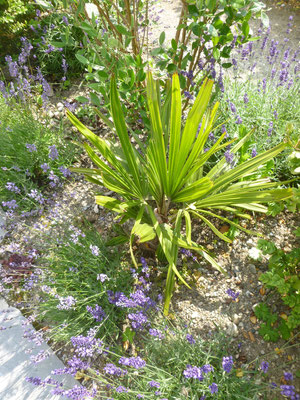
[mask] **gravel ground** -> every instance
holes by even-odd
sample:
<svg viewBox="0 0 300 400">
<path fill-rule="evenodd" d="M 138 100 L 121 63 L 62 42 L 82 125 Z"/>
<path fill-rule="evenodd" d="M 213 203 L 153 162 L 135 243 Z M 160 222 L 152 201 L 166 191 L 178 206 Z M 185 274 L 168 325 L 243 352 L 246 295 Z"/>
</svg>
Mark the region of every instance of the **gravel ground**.
<svg viewBox="0 0 300 400">
<path fill-rule="evenodd" d="M 274 312 L 285 311 L 278 298 L 262 288 L 258 278 L 260 273 L 267 269 L 267 258 L 263 258 L 262 262 L 252 262 L 249 256 L 249 250 L 256 245 L 258 239 L 242 233 L 229 245 L 220 242 L 208 232 L 199 226 L 195 233 L 208 248 L 218 254 L 218 261 L 228 272 L 228 276 L 224 276 L 204 263 L 196 266 L 193 274 L 196 282 L 191 291 L 181 285 L 175 292 L 172 302 L 172 312 L 190 324 L 193 332 L 200 335 L 209 337 L 211 331 L 217 327 L 224 330 L 231 339 L 232 348 L 236 355 L 237 363 L 244 364 L 259 356 L 263 359 L 271 360 L 269 377 L 270 381 L 283 382 L 283 371 L 295 371 L 300 368 L 299 348 L 293 347 L 283 351 L 278 350 L 285 343 L 281 341 L 274 344 L 264 342 L 258 334 L 259 325 L 254 317 L 253 310 L 255 304 L 262 302 L 269 304 Z M 104 235 L 110 236 L 114 216 L 94 204 L 93 193 L 96 189 L 94 185 L 86 182 L 79 176 L 74 180 L 65 185 L 64 189 L 52 197 L 52 202 L 42 217 L 17 221 L 13 231 L 0 250 L 0 259 L 13 251 L 35 247 L 39 251 L 43 251 L 48 245 L 48 240 L 54 241 L 58 239 L 63 228 L 72 222 L 84 217 L 96 225 L 98 230 Z M 251 221 L 251 228 L 263 234 L 265 238 L 287 251 L 300 244 L 294 242 L 292 231 L 299 225 L 300 217 L 289 213 L 282 213 L 276 217 L 259 217 Z M 167 40 L 174 36 L 180 11 L 180 1 L 162 0 L 150 11 L 161 18 L 154 24 L 150 40 L 154 43 L 162 27 L 167 31 Z M 274 7 L 274 2 L 268 1 L 268 6 L 272 7 L 269 14 L 276 37 L 281 38 L 285 31 L 288 18 L 292 11 L 294 17 L 295 30 L 290 39 L 295 47 L 299 46 L 300 12 L 285 5 L 281 7 Z M 60 102 L 54 97 L 50 116 L 55 126 L 63 116 L 64 111 Z M 83 88 L 73 89 L 65 94 L 69 102 L 77 96 L 86 94 Z M 239 292 L 238 302 L 231 300 L 225 291 L 229 288 Z M 83 163 L 88 164 L 87 158 L 83 158 Z M 300 386 L 297 381 L 298 391 Z M 103 132 L 101 125 L 99 129 Z"/>
</svg>

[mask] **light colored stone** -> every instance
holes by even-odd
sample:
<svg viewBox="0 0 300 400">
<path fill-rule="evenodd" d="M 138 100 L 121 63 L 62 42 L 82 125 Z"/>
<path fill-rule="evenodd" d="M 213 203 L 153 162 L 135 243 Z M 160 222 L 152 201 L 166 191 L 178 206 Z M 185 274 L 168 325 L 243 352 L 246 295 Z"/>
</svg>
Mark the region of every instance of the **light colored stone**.
<svg viewBox="0 0 300 400">
<path fill-rule="evenodd" d="M 33 377 L 44 379 L 51 377 L 58 381 L 63 383 L 65 389 L 69 389 L 79 384 L 72 376 L 66 375 L 61 375 L 55 376 L 50 373 L 53 369 L 64 368 L 63 363 L 59 360 L 49 346 L 44 342 L 41 346 L 37 346 L 23 336 L 25 329 L 34 330 L 33 325 L 32 327 L 18 309 L 8 306 L 4 299 L 0 298 L 0 400 L 58 400 L 67 398 L 52 394 L 53 386 L 35 386 L 31 383 L 26 381 L 26 378 Z M 49 353 L 49 357 L 37 364 L 33 364 L 29 356 L 36 355 L 42 350 Z"/>
<path fill-rule="evenodd" d="M 232 319 L 235 324 L 238 324 L 240 322 L 241 318 L 238 314 L 234 314 Z"/>
<path fill-rule="evenodd" d="M 226 330 L 226 334 L 230 336 L 237 337 L 238 335 L 238 328 L 235 323 L 231 322 L 228 325 L 227 329 Z"/>
<path fill-rule="evenodd" d="M 0 244 L 1 242 L 1 241 L 6 233 L 5 228 L 4 230 L 5 220 L 5 215 L 4 211 L 0 208 Z"/>
<path fill-rule="evenodd" d="M 257 270 L 256 272 L 256 266 L 253 264 L 248 264 L 248 268 L 251 273 L 256 274 Z"/>
<path fill-rule="evenodd" d="M 59 102 L 59 104 L 58 102 L 56 106 L 58 111 L 63 111 L 64 110 L 64 106 L 63 103 Z"/>
</svg>

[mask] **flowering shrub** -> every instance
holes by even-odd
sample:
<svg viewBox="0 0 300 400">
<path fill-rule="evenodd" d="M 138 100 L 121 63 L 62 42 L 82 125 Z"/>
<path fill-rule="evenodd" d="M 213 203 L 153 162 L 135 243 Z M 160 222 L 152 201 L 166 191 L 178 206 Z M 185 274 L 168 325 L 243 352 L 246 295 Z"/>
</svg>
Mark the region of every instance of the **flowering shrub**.
<svg viewBox="0 0 300 400">
<path fill-rule="evenodd" d="M 73 143 L 63 142 L 63 137 L 62 130 L 54 131 L 37 121 L 30 110 L 18 105 L 13 106 L 5 104 L 2 98 L 0 98 L 0 136 L 1 140 L 0 155 L 0 203 L 6 211 L 28 212 L 34 209 L 42 209 L 46 203 L 45 189 L 49 187 L 53 189 L 62 186 L 65 179 L 69 177 L 71 173 L 68 168 L 72 161 L 77 151 Z"/>
<path fill-rule="evenodd" d="M 219 95 L 221 112 L 218 123 L 225 123 L 229 137 L 243 137 L 245 133 L 245 126 L 255 128 L 251 140 L 240 150 L 240 160 L 244 161 L 277 144 L 288 137 L 295 146 L 297 145 L 300 122 L 299 110 L 300 106 L 299 94 L 300 82 L 300 49 L 291 49 L 289 36 L 294 18 L 291 16 L 287 26 L 286 37 L 280 42 L 271 39 L 272 33 L 272 26 L 265 32 L 261 27 L 257 34 L 261 35 L 261 39 L 239 47 L 236 53 L 231 56 L 233 67 L 229 74 L 222 75 L 222 70 L 216 78 L 220 89 Z M 285 179 L 294 178 L 287 157 L 293 149 L 289 149 L 281 154 L 275 161 L 270 162 L 267 168 L 258 170 L 257 174 L 262 177 L 273 175 L 278 179 Z"/>
<path fill-rule="evenodd" d="M 121 307 L 114 311 L 111 305 L 113 302 L 112 298 L 116 299 L 116 292 L 121 291 L 128 293 L 132 279 L 128 267 L 120 262 L 119 258 L 115 252 L 112 254 L 108 252 L 99 233 L 91 225 L 82 229 L 71 225 L 67 231 L 61 237 L 54 254 L 48 251 L 48 255 L 39 258 L 38 263 L 43 267 L 44 273 L 37 282 L 30 286 L 30 291 L 34 287 L 41 297 L 39 305 L 39 320 L 47 323 L 51 322 L 54 326 L 53 333 L 55 340 L 68 340 L 82 332 L 86 332 L 95 325 L 99 325 L 99 334 L 104 336 L 108 334 L 113 338 L 116 333 L 118 325 L 124 316 L 124 311 Z M 25 280 L 25 289 L 29 285 Z M 127 297 L 123 293 L 124 300 Z"/>
</svg>

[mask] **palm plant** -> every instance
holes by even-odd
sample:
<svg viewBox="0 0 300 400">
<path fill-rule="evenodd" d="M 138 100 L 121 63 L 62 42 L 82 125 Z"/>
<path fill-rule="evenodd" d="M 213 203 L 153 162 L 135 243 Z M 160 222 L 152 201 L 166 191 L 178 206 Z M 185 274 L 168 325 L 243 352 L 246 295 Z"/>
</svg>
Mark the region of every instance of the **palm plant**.
<svg viewBox="0 0 300 400">
<path fill-rule="evenodd" d="M 224 157 L 203 177 L 203 167 L 206 161 L 218 151 L 229 145 L 232 141 L 221 144 L 226 134 L 222 135 L 209 150 L 204 147 L 210 133 L 213 129 L 219 104 L 215 104 L 210 112 L 208 106 L 214 82 L 206 79 L 203 84 L 182 128 L 181 97 L 178 74 L 173 75 L 164 104 L 161 103 L 159 85 L 149 72 L 147 78 L 147 96 L 151 125 L 148 143 L 144 144 L 136 138 L 137 143 L 133 144 L 130 139 L 121 106 L 114 76 L 111 81 L 111 112 L 114 124 L 98 111 L 100 116 L 119 138 L 120 146 L 116 146 L 95 135 L 78 120 L 71 112 L 67 112 L 70 120 L 93 146 L 85 143 L 84 147 L 97 169 L 78 168 L 74 170 L 85 175 L 88 180 L 105 187 L 119 195 L 123 200 L 108 196 L 96 195 L 96 203 L 119 214 L 122 223 L 132 218 L 135 222 L 129 238 L 130 250 L 134 264 L 136 265 L 132 247 L 136 235 L 141 243 L 157 238 L 160 246 L 168 262 L 168 271 L 165 292 L 164 314 L 168 314 L 169 307 L 176 277 L 188 286 L 176 267 L 179 247 L 195 250 L 217 269 L 224 272 L 203 246 L 197 245 L 192 239 L 192 219 L 196 217 L 208 225 L 220 239 L 230 242 L 229 238 L 224 235 L 209 221 L 208 217 L 215 217 L 249 233 L 245 228 L 219 214 L 218 210 L 227 211 L 245 218 L 251 218 L 241 210 L 266 212 L 267 208 L 262 204 L 291 197 L 292 193 L 290 189 L 276 189 L 277 183 L 268 182 L 267 178 L 253 181 L 248 178 L 260 166 L 281 152 L 288 144 L 283 143 L 233 168 L 229 166 Z M 249 137 L 250 133 L 233 146 L 231 152 L 236 153 Z M 185 234 L 181 229 L 183 220 L 185 220 Z"/>
</svg>

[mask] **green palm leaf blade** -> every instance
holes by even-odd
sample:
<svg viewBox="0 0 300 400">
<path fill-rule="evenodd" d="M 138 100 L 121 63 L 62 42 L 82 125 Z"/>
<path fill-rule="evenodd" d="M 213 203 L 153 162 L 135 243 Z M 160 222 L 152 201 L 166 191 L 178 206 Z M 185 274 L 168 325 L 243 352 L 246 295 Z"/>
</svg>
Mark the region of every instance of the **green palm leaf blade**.
<svg viewBox="0 0 300 400">
<path fill-rule="evenodd" d="M 182 216 L 182 210 L 179 210 L 176 217 L 175 226 L 173 231 L 167 224 L 166 229 L 170 236 L 169 246 L 171 246 L 171 253 L 173 264 L 169 264 L 168 272 L 167 276 L 165 292 L 164 315 L 168 315 L 169 311 L 170 302 L 172 297 L 173 292 L 175 283 L 175 277 L 176 271 L 178 272 L 176 268 L 178 253 L 178 247 L 177 240 L 180 235 Z M 175 265 L 175 270 L 174 268 Z"/>
<path fill-rule="evenodd" d="M 192 212 L 192 213 L 203 221 L 218 237 L 226 242 L 231 243 L 232 243 L 232 240 L 227 237 L 220 232 L 209 220 L 200 214 L 196 212 Z"/>
<path fill-rule="evenodd" d="M 132 245 L 133 245 L 134 238 L 136 230 L 140 223 L 142 219 L 145 209 L 145 205 L 142 205 L 140 208 L 138 213 L 136 219 L 135 223 L 131 231 L 129 245 L 130 243 L 130 252 L 133 263 L 136 269 L 138 267 L 133 251 Z"/>
<path fill-rule="evenodd" d="M 203 208 L 209 207 L 229 205 L 233 205 L 243 203 L 245 204 L 250 203 L 265 203 L 282 200 L 290 198 L 293 194 L 292 189 L 273 189 L 275 190 L 249 191 L 246 190 L 233 192 L 234 191 L 227 191 L 215 195 L 211 195 L 206 198 L 196 202 L 196 206 Z"/>
<path fill-rule="evenodd" d="M 192 145 L 195 139 L 199 125 L 207 108 L 210 98 L 213 85 L 213 81 L 208 80 L 206 79 L 202 85 L 200 89 L 194 104 L 188 115 L 182 134 L 179 151 L 180 157 L 176 163 L 176 168 L 174 172 L 174 177 L 179 175 L 188 156 L 191 150 Z M 173 188 L 177 186 L 177 181 L 176 179 L 172 187 L 172 193 L 175 192 Z"/>
<path fill-rule="evenodd" d="M 250 174 L 255 171 L 259 166 L 264 164 L 268 161 L 273 158 L 285 149 L 287 145 L 286 143 L 281 143 L 273 148 L 251 159 L 224 173 L 220 176 L 214 181 L 214 186 L 212 191 L 216 192 L 221 188 L 230 184 Z"/>
<path fill-rule="evenodd" d="M 71 122 L 85 137 L 88 140 L 93 144 L 105 159 L 110 163 L 114 165 L 117 170 L 121 165 L 116 158 L 110 148 L 110 145 L 104 140 L 98 136 L 96 135 L 91 131 L 83 124 L 68 110 L 66 112 L 68 118 Z"/>
<path fill-rule="evenodd" d="M 267 213 L 268 209 L 267 207 L 261 204 L 257 204 L 253 203 L 249 204 L 245 204 L 239 203 L 241 204 L 235 204 L 236 207 L 239 207 L 243 209 L 247 209 L 251 211 L 265 213 Z"/>
<path fill-rule="evenodd" d="M 141 243 L 147 242 L 152 240 L 155 239 L 156 235 L 154 228 L 150 225 L 145 223 L 140 223 L 134 227 L 134 233 L 137 237 L 138 235 L 138 242 Z"/>
<path fill-rule="evenodd" d="M 195 251 L 201 255 L 204 258 L 216 269 L 220 272 L 226 275 L 227 275 L 226 271 L 218 264 L 214 258 L 209 255 L 205 249 L 201 246 L 198 246 L 194 241 L 190 246 L 187 242 L 181 235 L 179 239 L 177 241 L 178 245 L 183 248 Z"/>
<path fill-rule="evenodd" d="M 212 217 L 217 218 L 233 226 L 250 235 L 262 236 L 261 234 L 254 231 L 249 230 L 245 228 L 231 220 L 225 217 L 223 217 L 210 211 L 201 209 L 197 209 L 197 212 L 208 215 Z M 215 207 L 218 209 L 223 208 L 221 207 Z"/>
<path fill-rule="evenodd" d="M 183 182 L 186 183 L 192 177 L 196 174 L 196 173 L 205 163 L 210 157 L 218 151 L 226 147 L 231 144 L 234 140 L 229 141 L 221 145 L 220 144 L 221 142 L 224 138 L 226 134 L 226 131 L 209 150 L 205 152 L 200 155 L 198 155 L 198 157 L 194 162 L 193 164 L 189 166 L 189 168 L 186 172 L 184 179 L 183 177 Z M 208 174 L 206 174 L 206 177 L 211 179 L 211 176 Z"/>
<path fill-rule="evenodd" d="M 192 227 L 190 213 L 188 211 L 184 210 L 183 212 L 185 219 L 185 223 L 186 227 L 185 231 L 186 235 L 186 239 L 188 244 L 191 245 L 191 241 L 192 241 L 191 237 Z"/>
<path fill-rule="evenodd" d="M 169 141 L 170 123 L 171 105 L 172 89 L 171 80 L 168 80 L 166 84 L 166 94 L 164 103 L 161 107 L 161 116 L 162 126 L 165 138 L 165 146 L 167 147 Z M 159 81 L 157 81 L 158 84 L 157 89 L 158 93 L 160 93 L 159 88 Z"/>
<path fill-rule="evenodd" d="M 162 247 L 166 257 L 174 272 L 181 281 L 189 288 L 191 287 L 185 282 L 185 281 L 178 271 L 174 262 L 174 259 L 171 253 L 170 247 L 169 249 L 167 243 L 167 242 L 172 243 L 173 237 L 174 239 L 173 234 L 171 228 L 168 226 L 161 225 L 159 224 L 151 207 L 147 204 L 146 206 L 150 216 L 153 226 L 155 230 L 160 243 Z"/>
<path fill-rule="evenodd" d="M 204 163 L 212 154 L 217 149 L 219 144 L 223 139 L 226 134 L 225 132 L 211 150 L 201 156 L 204 146 L 212 129 L 215 120 L 218 107 L 218 102 L 214 107 L 210 115 L 208 113 L 208 118 L 203 117 L 202 122 L 201 128 L 197 138 L 185 163 L 184 164 L 182 169 L 179 174 L 177 182 L 181 184 L 182 182 L 186 182 Z M 199 161 L 199 159 L 203 160 L 201 164 Z M 177 186 L 174 190 L 178 189 Z"/>
<path fill-rule="evenodd" d="M 172 76 L 172 96 L 171 105 L 170 126 L 169 149 L 168 171 L 169 175 L 168 184 L 168 192 L 170 192 L 170 189 L 174 180 L 174 172 L 176 163 L 180 155 L 179 151 L 181 134 L 181 93 L 179 79 L 177 73 Z"/>
<path fill-rule="evenodd" d="M 95 198 L 96 204 L 97 204 L 117 213 L 121 213 L 125 212 L 130 208 L 140 204 L 138 201 L 128 201 L 126 202 L 118 200 L 109 196 L 100 195 L 96 195 Z"/>
<path fill-rule="evenodd" d="M 139 198 L 143 198 L 143 189 L 141 183 L 142 182 L 133 148 L 131 144 L 130 139 L 128 134 L 124 116 L 121 106 L 116 86 L 115 77 L 113 76 L 111 80 L 111 112 L 116 130 L 116 132 L 120 140 L 122 148 L 128 164 L 129 170 L 133 178 L 135 185 L 138 189 Z"/>
<path fill-rule="evenodd" d="M 213 182 L 209 179 L 205 177 L 204 177 L 187 186 L 187 187 L 183 189 L 175 195 L 172 199 L 172 201 L 177 202 L 191 202 L 197 200 L 206 194 L 213 186 Z"/>
<path fill-rule="evenodd" d="M 237 209 L 232 207 L 226 206 L 221 207 L 221 206 L 219 207 L 213 207 L 227 212 L 229 212 L 235 214 L 235 215 L 244 219 L 251 219 L 251 216 L 248 214 L 243 213 Z M 267 211 L 267 208 L 265 206 L 261 206 L 261 207 Z"/>
<path fill-rule="evenodd" d="M 138 190 L 128 174 L 126 172 L 120 173 L 115 172 L 112 168 L 103 162 L 92 149 L 90 146 L 85 143 L 84 146 L 88 154 L 91 159 L 102 171 L 102 178 L 104 185 L 111 190 L 115 191 L 119 193 L 125 194 L 126 196 L 134 194 L 138 197 L 139 195 Z"/>
<path fill-rule="evenodd" d="M 157 177 L 159 180 L 159 185 L 167 191 L 167 162 L 166 155 L 164 134 L 162 129 L 162 125 L 160 113 L 160 109 L 158 99 L 157 87 L 150 71 L 147 74 L 147 98 L 150 116 L 152 132 L 151 142 L 148 149 L 147 154 L 149 162 L 156 171 L 157 173 Z"/>
<path fill-rule="evenodd" d="M 227 165 L 227 162 L 225 157 L 222 157 L 220 161 L 210 170 L 206 176 L 210 178 L 212 178 L 221 174 L 224 169 Z M 231 150 L 231 151 L 234 155 L 248 140 L 251 135 L 254 131 L 254 129 L 253 129 L 247 133 L 239 142 L 235 144 Z"/>
</svg>

